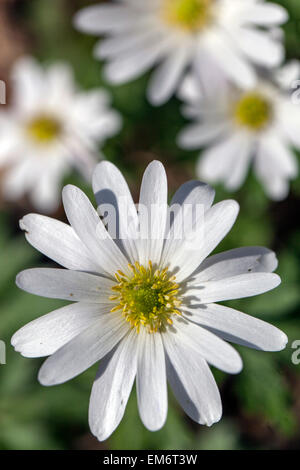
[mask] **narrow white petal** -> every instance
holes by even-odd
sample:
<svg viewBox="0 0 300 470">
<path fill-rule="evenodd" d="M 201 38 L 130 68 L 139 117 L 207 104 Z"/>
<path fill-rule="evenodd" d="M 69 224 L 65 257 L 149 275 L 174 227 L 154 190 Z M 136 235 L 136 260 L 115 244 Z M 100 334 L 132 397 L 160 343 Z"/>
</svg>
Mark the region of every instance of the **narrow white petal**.
<svg viewBox="0 0 300 470">
<path fill-rule="evenodd" d="M 84 272 L 72 271 L 64 269 L 44 268 L 33 268 L 21 272 L 17 275 L 16 282 L 18 287 L 30 293 L 45 297 L 61 299 L 72 301 L 81 301 L 91 303 L 108 303 L 109 298 L 112 294 L 111 288 L 116 284 L 109 279 Z"/>
<path fill-rule="evenodd" d="M 191 291 L 197 298 L 196 302 L 203 304 L 247 297 L 258 295 L 273 289 L 279 285 L 281 281 L 280 277 L 276 274 L 272 273 L 262 273 L 250 273 L 238 275 L 213 281 L 199 282 L 199 290 Z"/>
<path fill-rule="evenodd" d="M 164 425 L 167 414 L 167 388 L 164 350 L 161 335 L 159 334 L 150 334 L 142 330 L 139 336 L 139 351 L 137 375 L 137 394 L 139 411 L 141 419 L 145 426 L 151 431 L 157 431 Z"/>
<path fill-rule="evenodd" d="M 274 77 L 276 81 L 280 87 L 285 89 L 286 90 L 290 90 L 294 82 L 299 79 L 300 75 L 300 62 L 297 60 L 291 60 L 293 61 L 289 61 L 286 65 L 282 67 L 274 73 Z"/>
<path fill-rule="evenodd" d="M 245 10 L 245 23 L 253 23 L 256 25 L 266 26 L 279 25 L 285 23 L 288 19 L 288 13 L 286 9 L 279 5 L 272 3 L 264 3 L 266 4 L 256 2 L 252 5 L 247 7 Z"/>
<path fill-rule="evenodd" d="M 139 244 L 140 264 L 147 264 L 150 259 L 154 263 L 159 263 L 163 246 L 167 217 L 168 206 L 167 203 L 167 180 L 165 170 L 162 164 L 157 161 L 153 161 L 146 169 L 143 178 L 140 193 L 139 207 L 140 235 L 141 239 Z"/>
<path fill-rule="evenodd" d="M 238 204 L 232 200 L 227 200 L 216 204 L 204 213 L 204 222 L 195 228 L 195 241 L 198 243 L 182 243 L 182 245 L 171 261 L 170 269 L 179 270 L 176 276 L 177 282 L 181 282 L 192 274 L 199 266 L 203 261 L 216 247 L 231 229 L 235 221 L 238 214 L 239 208 Z"/>
<path fill-rule="evenodd" d="M 177 140 L 179 147 L 191 150 L 200 149 L 203 145 L 207 145 L 219 137 L 228 130 L 228 122 L 224 121 L 220 122 L 215 122 L 199 123 L 188 125 L 179 135 Z"/>
<path fill-rule="evenodd" d="M 205 425 L 210 426 L 214 423 L 219 421 L 222 415 L 222 405 L 219 391 L 214 378 L 205 360 L 196 352 L 187 345 L 180 342 L 176 335 L 167 334 L 163 337 L 167 355 L 167 374 L 168 380 L 179 403 L 190 418 L 199 423 Z"/>
<path fill-rule="evenodd" d="M 92 34 L 99 34 L 116 30 L 125 29 L 135 24 L 138 18 L 136 14 L 124 6 L 110 5 L 96 5 L 81 9 L 74 17 L 74 26 L 81 31 L 83 31 Z"/>
<path fill-rule="evenodd" d="M 221 181 L 224 181 L 231 190 L 237 189 L 244 181 L 248 167 L 253 145 L 253 140 L 247 133 L 234 131 L 234 133 L 230 134 L 219 142 L 206 149 L 202 154 L 197 165 L 196 171 L 200 179 L 214 183 Z"/>
<path fill-rule="evenodd" d="M 239 45 L 228 39 L 227 35 L 223 34 L 221 35 L 214 35 L 214 36 L 208 45 L 209 52 L 220 68 L 222 68 L 226 75 L 232 79 L 236 84 L 242 88 L 249 89 L 256 85 L 257 78 L 254 69 L 242 55 L 235 47 Z"/>
<path fill-rule="evenodd" d="M 198 77 L 194 74 L 187 74 L 182 81 L 177 93 L 179 98 L 184 101 L 188 102 L 189 104 L 193 105 L 196 103 L 198 104 L 203 97 L 202 94 L 202 90 L 200 86 L 199 87 L 199 82 Z"/>
<path fill-rule="evenodd" d="M 266 67 L 275 67 L 281 64 L 284 58 L 284 48 L 281 42 L 273 40 L 268 32 L 262 31 L 243 28 L 238 33 L 236 36 L 240 48 L 246 56 L 248 56 L 253 62 Z"/>
<path fill-rule="evenodd" d="M 162 254 L 161 265 L 169 265 L 178 249 L 180 250 L 185 236 L 189 236 L 191 231 L 203 222 L 204 213 L 211 207 L 215 196 L 215 191 L 209 185 L 196 181 L 189 181 L 181 186 L 177 191 L 172 199 L 169 211 L 168 223 L 166 229 L 166 238 Z"/>
<path fill-rule="evenodd" d="M 241 274 L 257 272 L 271 272 L 275 271 L 278 265 L 278 261 L 274 252 L 264 247 L 243 247 L 234 249 L 214 255 L 204 260 L 195 274 L 195 282 L 204 281 L 217 280 Z"/>
<path fill-rule="evenodd" d="M 124 321 L 120 314 L 112 314 L 101 316 L 90 326 L 57 351 L 44 362 L 39 372 L 39 380 L 42 385 L 49 386 L 63 383 L 75 377 L 83 372 L 110 352 L 125 335 L 129 329 L 128 323 Z"/>
<path fill-rule="evenodd" d="M 158 68 L 152 75 L 148 88 L 147 93 L 150 103 L 157 106 L 166 102 L 172 95 L 176 89 L 186 66 L 190 58 L 190 49 L 184 44 L 172 52 L 169 56 Z"/>
<path fill-rule="evenodd" d="M 249 347 L 265 351 L 279 351 L 285 348 L 288 339 L 282 331 L 272 325 L 233 309 L 217 304 L 202 305 L 196 309 L 188 309 L 186 315 L 188 319 L 208 329 L 215 334 L 226 340 Z"/>
<path fill-rule="evenodd" d="M 242 359 L 236 350 L 229 344 L 216 335 L 183 317 L 176 317 L 173 322 L 172 330 L 167 333 L 170 334 L 175 335 L 182 344 L 191 348 L 210 364 L 219 369 L 230 374 L 236 374 L 240 372 L 242 368 Z M 163 335 L 163 339 L 165 342 L 165 338 Z"/>
<path fill-rule="evenodd" d="M 212 205 L 214 200 L 215 195 L 215 191 L 212 187 L 205 183 L 201 182 L 197 180 L 190 180 L 180 186 L 173 196 L 171 200 L 171 205 L 196 204 L 202 204 L 205 211 L 209 209 Z"/>
<path fill-rule="evenodd" d="M 68 185 L 63 190 L 63 201 L 66 214 L 71 225 L 79 237 L 86 246 L 91 254 L 92 258 L 96 260 L 105 272 L 112 276 L 118 269 L 126 270 L 128 262 L 123 254 L 111 238 L 100 218 L 87 197 L 80 189 L 72 185 Z"/>
<path fill-rule="evenodd" d="M 123 339 L 117 347 L 102 360 L 93 386 L 90 400 L 89 415 L 89 422 L 92 433 L 101 441 L 107 439 L 119 424 L 124 414 L 127 403 L 133 384 L 136 373 L 137 365 L 137 343 L 136 332 L 133 331 Z"/>
<path fill-rule="evenodd" d="M 126 34 L 122 35 L 122 39 L 120 39 L 119 35 L 106 38 L 99 41 L 96 45 L 94 49 L 94 56 L 99 59 L 111 58 L 117 57 L 124 54 L 128 55 L 138 47 L 142 45 L 145 46 L 149 45 L 156 38 L 157 32 L 154 27 L 153 29 L 144 28 L 143 25 L 137 24 L 131 31 Z"/>
<path fill-rule="evenodd" d="M 94 172 L 93 179 L 93 188 L 98 206 L 101 214 L 109 210 L 114 213 L 110 214 L 111 220 L 108 216 L 107 224 L 107 228 L 111 236 L 122 250 L 127 254 L 132 263 L 138 260 L 138 253 L 136 245 L 136 241 L 138 234 L 138 215 L 128 186 L 122 174 L 115 165 L 106 161 L 98 164 Z"/>
<path fill-rule="evenodd" d="M 114 84 L 119 84 L 124 83 L 130 80 L 133 80 L 143 74 L 159 60 L 170 50 L 171 46 L 169 38 L 156 37 L 155 41 L 148 46 L 141 46 L 129 55 L 121 58 L 119 57 L 114 59 L 106 66 L 104 70 L 107 80 Z"/>
<path fill-rule="evenodd" d="M 289 179 L 296 177 L 298 169 L 297 161 L 295 156 L 286 143 L 281 140 L 278 136 L 273 135 L 261 140 L 258 147 L 257 156 L 255 160 L 255 170 L 258 177 L 265 187 L 270 198 L 277 200 L 281 200 L 287 196 L 289 189 Z"/>
<path fill-rule="evenodd" d="M 293 152 L 284 140 L 274 133 L 260 140 L 257 158 L 255 162 L 261 173 L 269 174 L 271 178 L 276 175 L 288 178 L 296 178 L 298 171 L 298 167 L 297 160 Z M 267 172 L 267 167 L 270 170 Z"/>
<path fill-rule="evenodd" d="M 99 266 L 93 260 L 85 246 L 75 233 L 72 227 L 60 221 L 38 214 L 30 214 L 23 217 L 20 221 L 20 228 L 25 231 L 25 236 L 28 242 L 35 248 L 48 257 L 64 267 L 69 269 L 95 272 L 99 272 Z"/>
<path fill-rule="evenodd" d="M 110 304 L 105 305 L 82 303 L 80 302 L 63 307 L 37 319 L 24 326 L 13 335 L 11 342 L 16 351 L 20 352 L 24 357 L 41 357 L 51 355 L 64 345 L 74 338 L 85 329 L 89 327 L 101 315 L 110 312 Z"/>
</svg>

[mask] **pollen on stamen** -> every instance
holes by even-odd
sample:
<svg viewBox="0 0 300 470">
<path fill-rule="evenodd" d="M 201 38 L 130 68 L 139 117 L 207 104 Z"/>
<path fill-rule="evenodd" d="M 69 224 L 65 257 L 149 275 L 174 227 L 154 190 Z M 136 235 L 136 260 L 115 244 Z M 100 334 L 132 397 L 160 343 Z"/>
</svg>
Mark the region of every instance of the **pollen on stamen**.
<svg viewBox="0 0 300 470">
<path fill-rule="evenodd" d="M 166 326 L 173 324 L 172 316 L 182 314 L 178 309 L 181 305 L 181 301 L 179 297 L 179 286 L 175 281 L 176 277 L 168 273 L 168 267 L 162 270 L 156 269 L 154 271 L 151 260 L 146 267 L 137 262 L 128 265 L 130 273 L 125 275 L 120 269 L 114 274 L 118 284 L 112 287 L 113 295 L 108 298 L 115 303 L 110 312 L 120 311 L 125 320 L 139 333 L 141 327 L 145 327 L 148 333 L 154 333 L 159 331 L 163 331 Z"/>
</svg>

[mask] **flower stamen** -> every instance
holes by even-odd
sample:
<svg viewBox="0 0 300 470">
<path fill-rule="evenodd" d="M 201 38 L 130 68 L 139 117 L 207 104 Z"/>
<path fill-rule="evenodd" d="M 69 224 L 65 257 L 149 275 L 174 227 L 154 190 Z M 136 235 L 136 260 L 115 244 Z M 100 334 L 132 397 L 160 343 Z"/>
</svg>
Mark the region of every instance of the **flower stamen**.
<svg viewBox="0 0 300 470">
<path fill-rule="evenodd" d="M 178 308 L 182 304 L 178 297 L 179 291 L 179 285 L 175 283 L 175 276 L 168 273 L 168 268 L 161 270 L 157 269 L 154 271 L 153 266 L 150 260 L 147 267 L 146 267 L 137 262 L 128 265 L 131 274 L 125 275 L 120 269 L 114 274 L 118 284 L 112 287 L 114 293 L 109 299 L 114 302 L 119 302 L 111 309 L 111 313 L 121 310 L 124 318 L 138 333 L 143 325 L 149 333 L 161 331 L 168 325 L 172 325 L 173 321 L 171 317 L 174 315 L 182 315 Z"/>
</svg>

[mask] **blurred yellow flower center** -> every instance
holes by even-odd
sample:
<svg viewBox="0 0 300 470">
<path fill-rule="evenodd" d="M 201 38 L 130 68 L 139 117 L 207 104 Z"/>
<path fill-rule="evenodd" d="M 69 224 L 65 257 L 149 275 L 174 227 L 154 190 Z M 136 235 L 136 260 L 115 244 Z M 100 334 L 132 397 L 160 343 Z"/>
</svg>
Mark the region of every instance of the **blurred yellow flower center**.
<svg viewBox="0 0 300 470">
<path fill-rule="evenodd" d="M 46 144 L 51 142 L 59 136 L 61 132 L 62 127 L 60 122 L 56 119 L 51 116 L 44 115 L 40 115 L 31 120 L 27 125 L 27 132 L 31 139 L 39 143 Z"/>
<path fill-rule="evenodd" d="M 111 309 L 112 312 L 120 310 L 125 319 L 138 333 L 143 325 L 149 333 L 161 331 L 168 325 L 172 325 L 173 321 L 171 317 L 174 315 L 182 315 L 178 309 L 181 303 L 178 299 L 179 286 L 175 281 L 175 277 L 169 273 L 167 268 L 160 270 L 158 269 L 154 270 L 150 260 L 147 268 L 136 262 L 135 265 L 129 264 L 131 275 L 125 275 L 122 271 L 118 271 L 115 275 L 118 284 L 112 288 L 115 294 L 110 297 L 110 300 L 116 302 L 117 305 Z"/>
<path fill-rule="evenodd" d="M 268 124 L 272 116 L 272 106 L 268 99 L 256 92 L 250 92 L 244 94 L 238 102 L 236 103 L 234 111 L 235 119 L 238 124 L 246 127 L 252 130 L 260 130 Z"/>
<path fill-rule="evenodd" d="M 193 31 L 199 30 L 206 26 L 210 22 L 212 14 L 212 5 L 215 0 L 164 0 L 164 8 L 163 15 L 165 20 L 170 24 L 186 30 Z"/>
</svg>

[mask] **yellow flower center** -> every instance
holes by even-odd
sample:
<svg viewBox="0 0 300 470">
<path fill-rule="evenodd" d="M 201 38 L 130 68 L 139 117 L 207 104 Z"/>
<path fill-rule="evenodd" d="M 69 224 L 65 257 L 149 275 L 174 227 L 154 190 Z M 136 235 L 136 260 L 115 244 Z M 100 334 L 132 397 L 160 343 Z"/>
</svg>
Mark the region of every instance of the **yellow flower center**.
<svg viewBox="0 0 300 470">
<path fill-rule="evenodd" d="M 182 315 L 178 309 L 182 301 L 178 300 L 179 286 L 175 281 L 175 277 L 170 274 L 167 268 L 160 270 L 158 269 L 154 270 L 150 260 L 147 268 L 136 262 L 135 265 L 129 264 L 131 274 L 125 275 L 122 271 L 118 271 L 115 275 L 118 284 L 112 288 L 114 294 L 109 299 L 117 303 L 111 310 L 112 312 L 120 310 L 126 321 L 139 333 L 141 326 L 145 327 L 149 333 L 163 331 L 166 326 L 173 324 L 172 315 Z"/>
<path fill-rule="evenodd" d="M 50 143 L 58 137 L 61 133 L 62 127 L 60 122 L 55 118 L 51 116 L 45 115 L 39 115 L 30 121 L 27 125 L 27 133 L 32 140 L 41 144 L 46 144 Z"/>
<path fill-rule="evenodd" d="M 248 92 L 250 93 L 245 93 L 235 105 L 234 112 L 235 121 L 240 125 L 248 128 L 255 131 L 261 130 L 263 128 L 269 123 L 272 117 L 272 106 L 268 99 L 263 96 L 257 92 Z"/>
<path fill-rule="evenodd" d="M 167 23 L 178 27 L 185 30 L 194 31 L 199 30 L 206 26 L 210 22 L 212 15 L 212 5 L 215 0 L 164 0 L 163 16 Z"/>
</svg>

